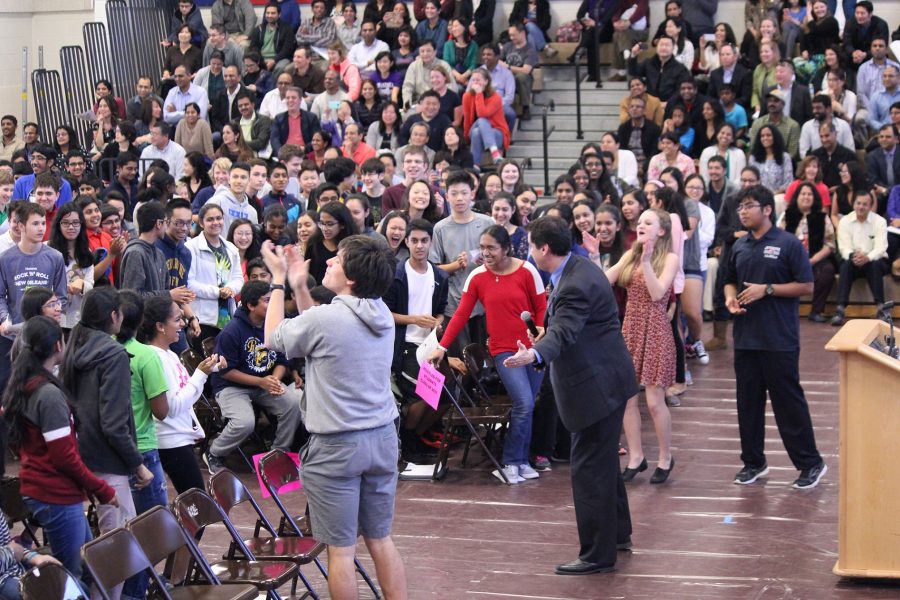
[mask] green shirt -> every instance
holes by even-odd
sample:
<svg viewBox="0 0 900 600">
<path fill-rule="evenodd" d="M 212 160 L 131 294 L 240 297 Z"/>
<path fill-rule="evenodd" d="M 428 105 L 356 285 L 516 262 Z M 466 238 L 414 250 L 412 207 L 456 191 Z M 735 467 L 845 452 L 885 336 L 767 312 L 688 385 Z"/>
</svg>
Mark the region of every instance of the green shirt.
<svg viewBox="0 0 900 600">
<path fill-rule="evenodd" d="M 274 59 L 276 55 L 275 40 L 275 31 L 267 26 L 265 29 L 263 36 L 263 42 L 261 50 L 261 54 L 264 59 Z"/>
<path fill-rule="evenodd" d="M 143 344 L 132 338 L 123 345 L 130 356 L 131 376 L 131 397 L 134 416 L 138 450 L 142 453 L 157 449 L 158 445 L 155 426 L 149 400 L 167 391 L 168 386 L 161 362 L 156 352 L 150 346 Z"/>
</svg>

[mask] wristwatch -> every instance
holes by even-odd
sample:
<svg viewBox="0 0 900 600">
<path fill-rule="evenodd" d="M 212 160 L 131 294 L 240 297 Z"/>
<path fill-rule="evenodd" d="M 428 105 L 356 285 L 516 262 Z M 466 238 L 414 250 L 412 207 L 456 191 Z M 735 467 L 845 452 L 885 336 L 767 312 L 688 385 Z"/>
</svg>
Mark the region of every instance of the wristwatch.
<svg viewBox="0 0 900 600">
<path fill-rule="evenodd" d="M 774 285 L 770 283 L 766 285 L 765 292 L 766 296 L 770 296 L 774 294 L 775 288 L 774 290 Z"/>
<path fill-rule="evenodd" d="M 286 289 L 285 288 L 284 284 L 270 284 L 270 290 L 280 290 L 284 291 Z"/>
</svg>

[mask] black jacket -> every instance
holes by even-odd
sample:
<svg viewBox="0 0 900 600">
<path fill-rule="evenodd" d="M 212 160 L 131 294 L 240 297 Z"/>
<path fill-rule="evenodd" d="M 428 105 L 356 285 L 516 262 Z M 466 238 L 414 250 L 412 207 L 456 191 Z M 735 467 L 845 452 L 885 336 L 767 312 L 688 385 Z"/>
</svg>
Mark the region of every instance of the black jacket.
<svg viewBox="0 0 900 600">
<path fill-rule="evenodd" d="M 736 101 L 750 113 L 750 104 L 752 93 L 752 72 L 740 63 L 736 63 L 732 76 L 731 83 L 735 87 Z M 710 72 L 710 76 L 708 86 L 708 95 L 714 99 L 718 99 L 718 93 L 724 83 L 724 69 L 720 67 Z"/>
<path fill-rule="evenodd" d="M 286 60 L 291 60 L 296 46 L 296 41 L 295 32 L 293 32 L 288 24 L 283 21 L 279 20 L 275 31 L 274 44 L 276 54 L 275 61 Z M 261 53 L 264 40 L 264 35 L 268 24 L 264 22 L 254 28 L 249 39 L 251 48 Z"/>
<path fill-rule="evenodd" d="M 409 296 L 408 277 L 406 271 L 407 260 L 398 263 L 393 284 L 383 299 L 389 310 L 393 313 L 409 315 Z M 443 315 L 447 304 L 449 288 L 449 275 L 444 271 L 429 263 L 434 275 L 435 286 L 432 296 L 432 316 Z M 396 325 L 394 352 L 392 368 L 395 372 L 402 367 L 402 358 L 407 325 Z"/>
<path fill-rule="evenodd" d="M 220 131 L 225 124 L 240 118 L 240 114 L 237 105 L 237 96 L 232 102 L 229 111 L 227 88 L 217 94 L 215 98 L 211 99 L 209 109 L 209 118 L 212 131 Z M 243 84 L 239 84 L 238 95 L 245 93 L 249 95 L 255 102 L 255 94 Z"/>
<path fill-rule="evenodd" d="M 482 46 L 493 41 L 493 17 L 496 5 L 496 0 L 481 0 L 480 4 L 474 12 L 474 22 L 476 29 L 476 33 L 474 37 L 475 42 Z"/>
<path fill-rule="evenodd" d="M 858 64 L 853 63 L 852 57 L 853 51 L 860 50 L 866 53 L 864 61 L 871 58 L 870 48 L 872 39 L 877 38 L 888 40 L 890 35 L 887 23 L 879 17 L 873 15 L 869 26 L 865 32 L 861 31 L 859 26 L 855 19 L 851 19 L 845 26 L 843 33 L 843 40 L 841 46 L 848 67 L 855 71 L 858 69 Z"/>
<path fill-rule="evenodd" d="M 858 157 L 855 152 L 839 144 L 838 143 L 833 154 L 829 157 L 825 148 L 821 146 L 814 150 L 810 151 L 810 155 L 814 156 L 819 159 L 821 173 L 824 173 L 823 181 L 829 188 L 838 186 L 841 182 L 839 171 L 839 165 L 843 163 L 858 161 Z"/>
<path fill-rule="evenodd" d="M 551 20 L 549 0 L 537 0 L 536 5 L 536 18 L 535 23 L 541 31 L 545 33 L 545 38 L 549 39 L 547 33 L 551 25 Z M 509 17 L 509 25 L 518 22 L 524 22 L 527 17 L 529 0 L 516 0 Z"/>
<path fill-rule="evenodd" d="M 648 93 L 657 97 L 662 102 L 667 102 L 678 93 L 681 83 L 692 79 L 691 75 L 685 66 L 673 58 L 669 59 L 663 66 L 658 56 L 654 54 L 651 58 L 639 63 L 636 57 L 629 58 L 629 74 L 644 77 Z"/>
<path fill-rule="evenodd" d="M 548 302 L 545 336 L 533 346 L 548 366 L 561 422 L 570 432 L 578 432 L 596 423 L 616 410 L 638 391 L 633 363 L 621 333 L 617 305 L 610 285 L 600 268 L 583 257 L 571 255 Z"/>
<path fill-rule="evenodd" d="M 654 155 L 658 153 L 658 144 L 661 133 L 661 128 L 654 122 L 646 118 L 641 133 L 641 145 L 643 149 L 645 158 L 644 165 L 645 172 L 650 159 Z M 618 131 L 618 135 L 621 147 L 627 149 L 633 128 L 631 120 L 629 119 L 620 125 Z"/>
<path fill-rule="evenodd" d="M 894 185 L 900 184 L 900 146 L 896 146 L 894 151 L 892 165 L 887 165 L 887 158 L 882 147 L 866 155 L 866 165 L 871 183 L 883 186 L 887 186 L 887 169 L 893 168 L 893 175 Z"/>
<path fill-rule="evenodd" d="M 794 82 L 791 87 L 791 100 L 790 105 L 785 112 L 789 112 L 789 117 L 795 121 L 801 126 L 812 118 L 812 112 L 810 91 L 808 86 Z M 766 86 L 762 91 L 763 104 L 765 108 L 765 97 L 769 91 L 777 86 Z"/>
</svg>

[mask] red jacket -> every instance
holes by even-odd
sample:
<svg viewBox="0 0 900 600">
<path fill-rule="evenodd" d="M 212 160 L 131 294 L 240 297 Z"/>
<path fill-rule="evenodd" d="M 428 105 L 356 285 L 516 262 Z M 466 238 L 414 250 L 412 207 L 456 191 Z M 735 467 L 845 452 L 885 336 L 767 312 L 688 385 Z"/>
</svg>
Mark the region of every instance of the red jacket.
<svg viewBox="0 0 900 600">
<path fill-rule="evenodd" d="M 471 140 L 470 131 L 475 121 L 479 118 L 486 118 L 494 129 L 502 132 L 504 149 L 508 148 L 510 141 L 510 133 L 503 109 L 501 95 L 495 92 L 486 98 L 482 93 L 475 94 L 467 91 L 463 95 L 462 101 L 464 121 L 464 133 L 467 140 Z"/>
</svg>

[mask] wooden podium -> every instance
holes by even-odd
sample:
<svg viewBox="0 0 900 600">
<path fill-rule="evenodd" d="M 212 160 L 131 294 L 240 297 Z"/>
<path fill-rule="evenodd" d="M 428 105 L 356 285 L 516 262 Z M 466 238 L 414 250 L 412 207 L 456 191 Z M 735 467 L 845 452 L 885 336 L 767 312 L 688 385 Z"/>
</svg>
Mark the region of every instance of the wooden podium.
<svg viewBox="0 0 900 600">
<path fill-rule="evenodd" d="M 840 576 L 856 578 L 900 578 L 900 362 L 870 347 L 872 340 L 882 341 L 891 329 L 885 322 L 874 320 L 851 320 L 826 345 L 826 350 L 840 352 L 840 455 L 839 508 L 839 556 L 833 572 Z M 895 327 L 895 335 L 900 339 L 900 331 Z"/>
</svg>

